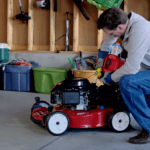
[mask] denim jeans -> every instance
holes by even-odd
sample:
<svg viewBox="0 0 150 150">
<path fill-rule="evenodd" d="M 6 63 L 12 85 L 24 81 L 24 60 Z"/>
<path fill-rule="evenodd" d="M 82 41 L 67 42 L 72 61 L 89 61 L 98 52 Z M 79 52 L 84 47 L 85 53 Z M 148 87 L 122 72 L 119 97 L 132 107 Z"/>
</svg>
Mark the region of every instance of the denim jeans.
<svg viewBox="0 0 150 150">
<path fill-rule="evenodd" d="M 150 70 L 145 70 L 147 71 L 143 71 L 136 73 L 138 74 L 131 75 L 127 75 L 121 78 L 119 82 L 119 85 L 121 93 L 125 103 L 137 122 L 138 122 L 140 126 L 144 129 L 150 134 L 150 109 L 148 105 L 146 100 L 145 95 L 150 95 Z"/>
</svg>

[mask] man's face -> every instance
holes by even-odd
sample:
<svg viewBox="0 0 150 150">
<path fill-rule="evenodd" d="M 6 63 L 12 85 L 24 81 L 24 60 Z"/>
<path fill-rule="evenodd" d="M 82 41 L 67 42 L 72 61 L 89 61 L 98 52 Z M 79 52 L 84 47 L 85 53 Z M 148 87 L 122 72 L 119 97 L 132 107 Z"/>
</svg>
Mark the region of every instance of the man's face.
<svg viewBox="0 0 150 150">
<path fill-rule="evenodd" d="M 119 36 L 123 35 L 123 31 L 121 27 L 120 29 L 119 25 L 115 30 L 110 30 L 106 28 L 103 28 L 103 31 L 108 35 L 110 35 L 115 37 L 119 37 Z"/>
</svg>

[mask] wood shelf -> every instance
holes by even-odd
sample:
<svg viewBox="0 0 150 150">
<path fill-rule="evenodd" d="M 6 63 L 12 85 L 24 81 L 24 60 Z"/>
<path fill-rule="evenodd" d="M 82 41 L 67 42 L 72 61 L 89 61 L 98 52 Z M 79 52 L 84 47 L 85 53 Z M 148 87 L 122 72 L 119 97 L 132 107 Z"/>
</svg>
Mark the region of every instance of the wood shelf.
<svg viewBox="0 0 150 150">
<path fill-rule="evenodd" d="M 48 51 L 42 50 L 44 51 L 40 50 L 35 50 L 31 51 L 25 50 L 11 50 L 8 52 L 13 53 L 55 53 L 68 54 L 79 54 L 79 50 L 78 52 L 70 51 L 58 51 L 60 52 L 56 51 L 52 52 L 53 51 Z M 97 56 L 98 52 L 90 52 L 82 51 L 82 54 L 96 54 Z"/>
</svg>

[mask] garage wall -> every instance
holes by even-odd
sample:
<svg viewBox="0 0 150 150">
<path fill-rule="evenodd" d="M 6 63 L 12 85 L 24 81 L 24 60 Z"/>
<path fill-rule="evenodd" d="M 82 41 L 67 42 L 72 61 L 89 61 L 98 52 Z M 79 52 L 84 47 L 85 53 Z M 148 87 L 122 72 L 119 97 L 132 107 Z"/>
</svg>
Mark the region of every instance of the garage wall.
<svg viewBox="0 0 150 150">
<path fill-rule="evenodd" d="M 22 22 L 18 20 L 13 19 L 15 15 L 20 13 L 20 10 L 18 0 L 13 0 L 13 8 L 12 12 L 13 12 L 11 20 L 13 25 L 12 32 L 13 32 L 12 37 L 12 41 L 13 47 L 10 52 L 10 61 L 17 58 L 24 58 L 28 60 L 36 61 L 40 62 L 44 66 L 51 66 L 52 64 L 56 67 L 61 67 L 65 66 L 69 67 L 67 59 L 69 55 L 71 58 L 75 57 L 78 53 L 78 51 L 82 50 L 84 55 L 97 55 L 98 51 L 98 33 L 96 25 L 97 20 L 98 16 L 98 10 L 93 6 L 88 4 L 85 0 L 82 4 L 83 7 L 90 19 L 88 22 L 79 11 L 79 25 L 78 50 L 74 52 L 73 49 L 73 42 L 74 42 L 73 38 L 74 31 L 73 33 L 74 19 L 73 17 L 74 13 L 74 7 L 73 0 L 58 0 L 58 8 L 55 14 L 55 40 L 60 39 L 56 42 L 55 49 L 61 52 L 56 54 L 57 51 L 50 53 L 50 40 L 52 35 L 50 32 L 50 17 L 51 13 L 50 10 L 46 10 L 36 7 L 36 0 L 32 0 L 33 6 L 33 42 L 34 50 L 29 52 L 28 49 L 28 24 L 22 24 Z M 150 21 L 150 0 L 125 0 L 124 2 L 127 12 L 133 11 L 141 15 Z M 1 0 L 0 3 L 0 43 L 7 43 L 7 38 L 8 40 L 7 33 L 8 33 L 7 26 L 7 19 L 8 15 L 7 2 L 9 0 Z M 70 12 L 69 16 L 70 24 L 69 34 L 70 48 L 71 52 L 63 52 L 59 50 L 65 49 L 65 34 L 66 30 L 65 26 L 66 16 L 66 12 Z M 22 5 L 25 12 L 28 12 L 29 0 L 22 0 Z M 101 32 L 103 38 L 101 41 L 104 39 L 105 35 Z"/>
</svg>

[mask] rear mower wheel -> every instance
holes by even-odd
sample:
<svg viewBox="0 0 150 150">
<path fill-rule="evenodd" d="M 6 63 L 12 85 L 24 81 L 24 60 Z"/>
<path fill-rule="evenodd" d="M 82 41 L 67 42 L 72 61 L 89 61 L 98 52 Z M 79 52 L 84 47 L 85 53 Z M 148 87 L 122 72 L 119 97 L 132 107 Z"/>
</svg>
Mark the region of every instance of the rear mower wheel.
<svg viewBox="0 0 150 150">
<path fill-rule="evenodd" d="M 108 124 L 111 130 L 112 129 L 114 131 L 118 132 L 122 132 L 124 131 L 129 127 L 130 123 L 130 118 L 127 112 L 123 111 L 116 111 L 118 112 L 114 112 L 109 116 L 108 123 Z"/>
</svg>

